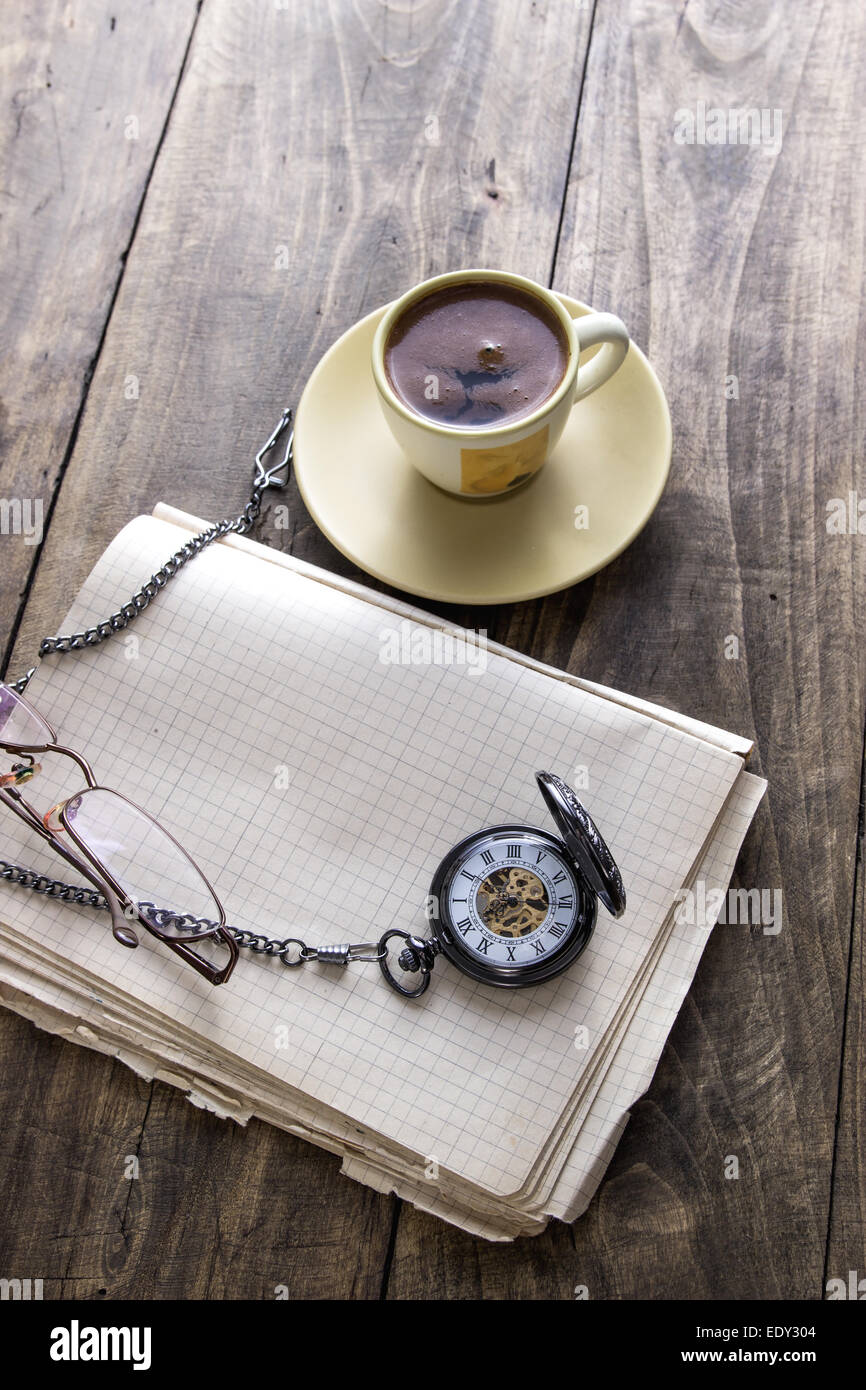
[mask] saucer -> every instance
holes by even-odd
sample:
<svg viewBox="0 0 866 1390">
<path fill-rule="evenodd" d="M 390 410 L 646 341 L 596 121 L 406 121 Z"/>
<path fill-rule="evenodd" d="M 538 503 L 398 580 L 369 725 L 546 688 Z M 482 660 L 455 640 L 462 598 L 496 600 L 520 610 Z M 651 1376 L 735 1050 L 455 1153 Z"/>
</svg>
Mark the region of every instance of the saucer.
<svg viewBox="0 0 866 1390">
<path fill-rule="evenodd" d="M 535 598 L 566 588 L 600 570 L 628 546 L 645 525 L 660 499 L 668 474 L 671 455 L 671 423 L 664 391 L 642 351 L 632 342 L 624 364 L 606 384 L 574 407 L 564 432 L 549 460 L 531 480 L 509 496 L 467 501 L 437 488 L 410 464 L 388 429 L 378 399 L 370 363 L 374 331 L 387 306 L 382 306 L 354 325 L 324 354 L 307 383 L 297 409 L 294 440 L 294 471 L 304 503 L 324 535 L 357 566 L 386 584 L 422 598 L 458 604 L 498 604 Z M 580 302 L 560 294 L 561 301 L 575 319 L 592 311 Z"/>
</svg>

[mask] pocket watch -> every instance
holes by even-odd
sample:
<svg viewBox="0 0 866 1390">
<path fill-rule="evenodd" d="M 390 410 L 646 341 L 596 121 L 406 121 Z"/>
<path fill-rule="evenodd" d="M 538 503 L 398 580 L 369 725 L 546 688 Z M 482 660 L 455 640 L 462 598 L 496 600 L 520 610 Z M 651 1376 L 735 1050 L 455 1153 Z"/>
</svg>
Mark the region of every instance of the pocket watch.
<svg viewBox="0 0 866 1390">
<path fill-rule="evenodd" d="M 535 779 L 560 835 L 523 824 L 496 825 L 473 832 L 453 847 L 437 867 L 431 884 L 427 912 L 431 935 L 424 938 L 393 928 L 379 941 L 379 966 L 387 982 L 402 995 L 416 998 L 427 989 L 435 960 L 440 954 L 470 978 L 493 987 L 520 988 L 552 979 L 570 966 L 584 950 L 594 930 L 599 899 L 612 917 L 621 917 L 627 901 L 620 872 L 599 830 L 571 788 L 554 773 L 538 772 Z M 393 938 L 404 939 L 397 963 L 405 981 L 392 971 L 387 944 Z"/>
</svg>

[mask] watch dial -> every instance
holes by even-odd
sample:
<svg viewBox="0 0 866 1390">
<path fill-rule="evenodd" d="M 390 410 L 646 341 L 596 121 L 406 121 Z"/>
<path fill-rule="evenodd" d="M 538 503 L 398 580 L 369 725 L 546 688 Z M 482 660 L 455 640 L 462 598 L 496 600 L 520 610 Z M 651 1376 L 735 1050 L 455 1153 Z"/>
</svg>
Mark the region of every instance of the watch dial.
<svg viewBox="0 0 866 1390">
<path fill-rule="evenodd" d="M 443 916 L 462 947 L 481 963 L 516 970 L 530 965 L 536 966 L 567 945 L 580 915 L 581 897 L 572 868 L 564 856 L 534 832 L 511 830 L 506 836 L 495 832 L 475 836 L 463 846 L 444 884 Z"/>
</svg>

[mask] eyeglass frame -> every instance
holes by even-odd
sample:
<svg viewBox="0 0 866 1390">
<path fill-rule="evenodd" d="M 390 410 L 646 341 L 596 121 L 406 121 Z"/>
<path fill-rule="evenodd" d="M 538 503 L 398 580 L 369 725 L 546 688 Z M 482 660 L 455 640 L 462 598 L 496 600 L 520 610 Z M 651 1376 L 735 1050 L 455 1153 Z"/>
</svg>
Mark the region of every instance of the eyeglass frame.
<svg viewBox="0 0 866 1390">
<path fill-rule="evenodd" d="M 0 783 L 0 800 L 46 841 L 56 853 L 80 873 L 104 895 L 112 918 L 112 933 L 119 943 L 130 948 L 138 947 L 138 938 L 130 923 L 135 920 L 212 984 L 218 985 L 228 981 L 239 957 L 238 943 L 226 927 L 226 915 L 219 897 L 198 864 L 170 832 L 148 812 L 123 794 L 98 783 L 89 762 L 83 755 L 60 744 L 54 726 L 22 695 L 0 682 L 0 691 L 5 690 L 51 735 L 52 742 L 36 744 L 11 743 L 0 737 L 0 750 L 30 758 L 32 767 L 34 754 L 52 752 L 68 757 L 82 770 L 87 783 L 86 788 L 69 796 L 42 816 L 25 800 L 17 786 Z M 189 937 L 191 941 L 212 940 L 229 947 L 229 963 L 220 969 L 196 954 L 182 939 L 165 934 L 144 915 L 141 908 L 64 817 L 67 806 L 77 798 L 93 790 L 103 790 L 125 802 L 167 837 L 200 877 L 218 909 L 218 922 Z M 58 815 L 63 830 L 67 832 L 81 853 L 83 860 L 58 839 L 58 832 L 47 822 L 54 813 Z M 134 909 L 135 919 L 129 916 L 129 908 Z"/>
</svg>

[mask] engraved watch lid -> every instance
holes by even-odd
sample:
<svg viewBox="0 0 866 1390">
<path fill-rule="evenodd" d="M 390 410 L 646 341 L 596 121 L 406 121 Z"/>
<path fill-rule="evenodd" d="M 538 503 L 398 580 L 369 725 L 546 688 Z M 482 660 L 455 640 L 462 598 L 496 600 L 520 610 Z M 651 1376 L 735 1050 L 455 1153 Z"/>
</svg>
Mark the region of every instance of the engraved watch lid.
<svg viewBox="0 0 866 1390">
<path fill-rule="evenodd" d="M 619 870 L 608 847 L 591 817 L 569 786 L 555 774 L 542 771 L 536 773 L 537 783 L 566 846 L 593 890 L 613 917 L 621 917 L 626 905 L 626 894 Z"/>
</svg>

